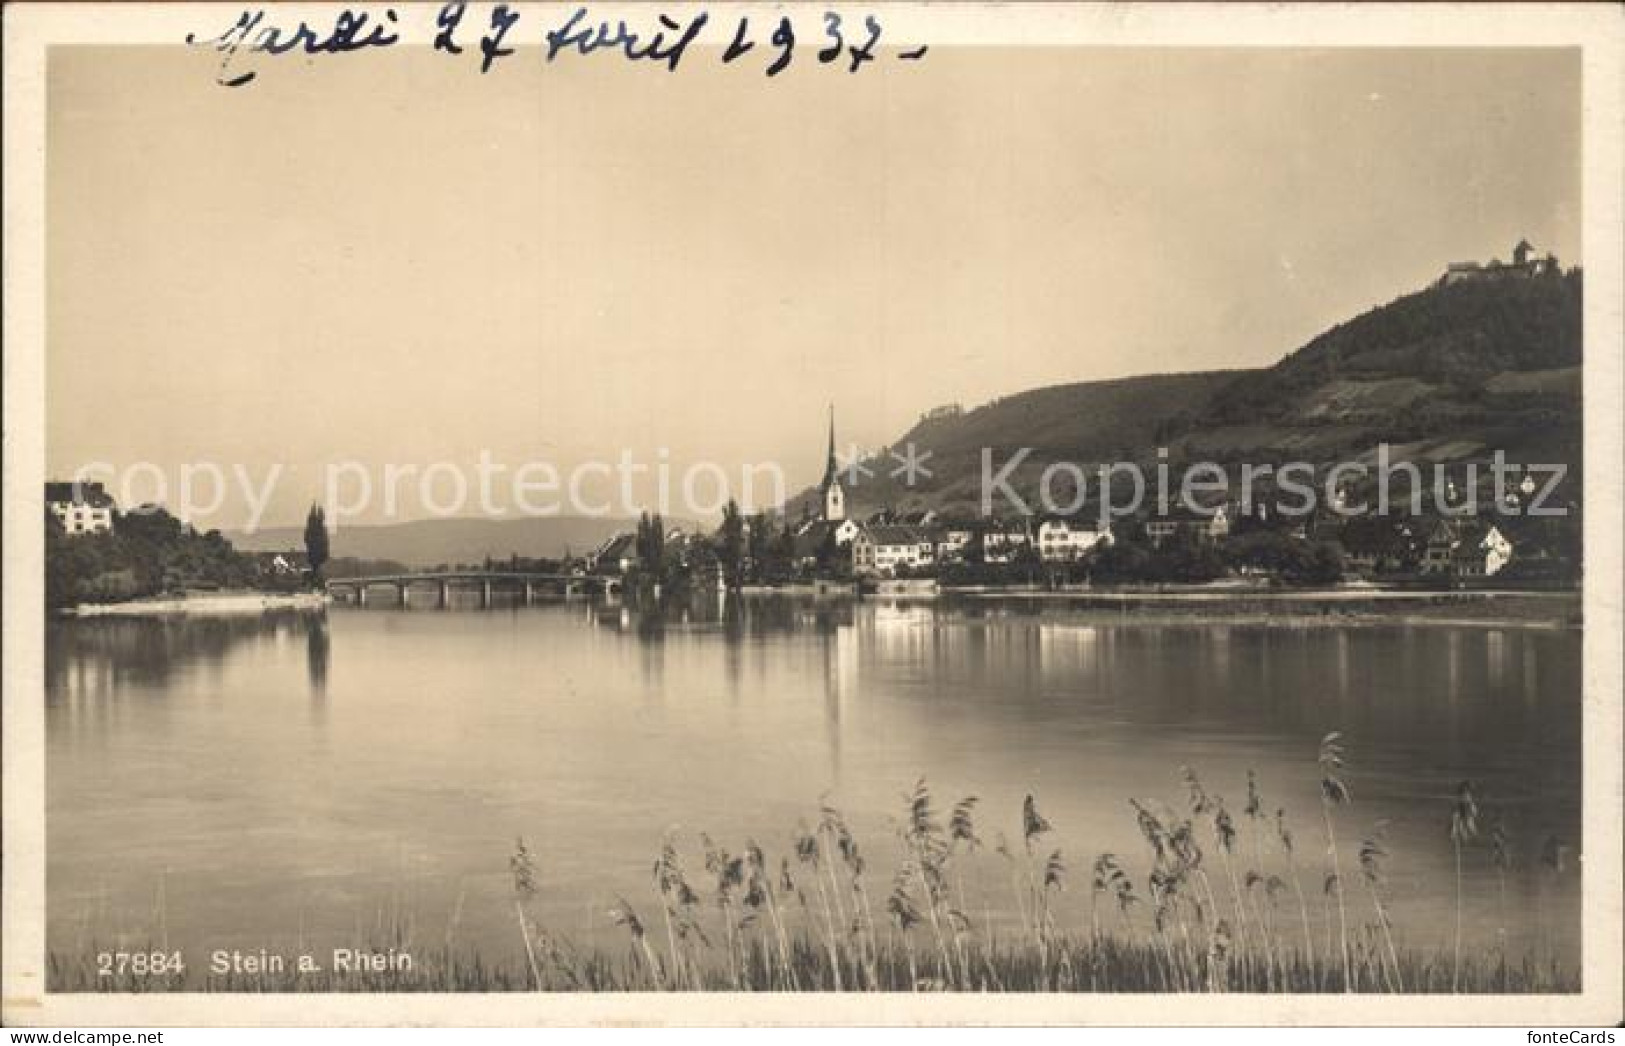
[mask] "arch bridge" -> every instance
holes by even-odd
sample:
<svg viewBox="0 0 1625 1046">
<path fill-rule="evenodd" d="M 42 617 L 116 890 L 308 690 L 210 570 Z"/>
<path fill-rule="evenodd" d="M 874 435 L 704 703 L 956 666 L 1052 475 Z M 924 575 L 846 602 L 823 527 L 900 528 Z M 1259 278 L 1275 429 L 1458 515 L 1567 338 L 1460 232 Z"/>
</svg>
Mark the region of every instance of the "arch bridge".
<svg viewBox="0 0 1625 1046">
<path fill-rule="evenodd" d="M 482 608 L 491 606 L 494 592 L 504 591 L 522 595 L 524 605 L 530 606 L 539 595 L 617 595 L 622 589 L 622 579 L 609 576 L 528 572 L 441 571 L 405 574 L 386 574 L 327 579 L 324 587 L 331 596 L 347 595 L 356 605 L 366 606 L 369 588 L 394 588 L 399 604 L 405 605 L 409 591 L 414 587 L 434 589 L 437 598 L 436 605 L 443 608 L 449 605 L 453 591 L 464 589 L 478 591 Z"/>
</svg>

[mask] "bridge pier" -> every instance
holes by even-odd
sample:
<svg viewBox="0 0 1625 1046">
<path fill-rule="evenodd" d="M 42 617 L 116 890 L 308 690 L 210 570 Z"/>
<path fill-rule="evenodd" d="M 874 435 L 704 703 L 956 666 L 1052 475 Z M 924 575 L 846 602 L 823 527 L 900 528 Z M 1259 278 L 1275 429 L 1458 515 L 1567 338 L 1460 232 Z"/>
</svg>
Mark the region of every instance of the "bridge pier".
<svg viewBox="0 0 1625 1046">
<path fill-rule="evenodd" d="M 442 579 L 438 582 L 437 601 L 437 605 L 439 609 L 445 609 L 449 606 L 450 600 L 450 581 Z"/>
<path fill-rule="evenodd" d="M 408 606 L 408 591 L 410 586 L 410 582 L 402 582 L 396 585 L 398 600 L 398 604 L 403 607 Z"/>
<path fill-rule="evenodd" d="M 367 606 L 367 585 L 363 583 L 355 586 L 355 592 L 356 604 L 361 607 Z"/>
<path fill-rule="evenodd" d="M 523 594 L 524 606 L 529 607 L 533 605 L 535 596 L 534 591 L 534 587 L 531 581 L 527 580 L 524 583 L 524 592 Z"/>
<path fill-rule="evenodd" d="M 489 609 L 492 601 L 492 584 L 489 578 L 481 581 L 481 609 Z"/>
</svg>

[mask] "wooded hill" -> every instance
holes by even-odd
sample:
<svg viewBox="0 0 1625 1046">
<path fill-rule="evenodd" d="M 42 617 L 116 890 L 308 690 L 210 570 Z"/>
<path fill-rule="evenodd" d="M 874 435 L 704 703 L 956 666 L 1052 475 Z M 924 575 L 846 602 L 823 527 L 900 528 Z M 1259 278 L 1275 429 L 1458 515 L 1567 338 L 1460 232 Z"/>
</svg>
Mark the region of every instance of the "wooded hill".
<svg viewBox="0 0 1625 1046">
<path fill-rule="evenodd" d="M 1171 463 L 1208 460 L 1224 464 L 1374 460 L 1377 445 L 1387 443 L 1395 460 L 1462 464 L 1504 450 L 1510 462 L 1570 464 L 1569 496 L 1577 499 L 1582 446 L 1581 382 L 1583 274 L 1574 271 L 1431 286 L 1335 326 L 1268 368 L 1152 376 L 1054 386 L 1009 396 L 953 417 L 923 420 L 894 443 L 930 452 L 931 477 L 908 487 L 889 477 L 886 457 L 875 462 L 877 477 L 860 481 L 848 494 L 859 515 L 882 507 L 974 513 L 980 494 L 982 449 L 989 447 L 1001 464 L 1024 447 L 1033 449 L 1011 485 L 1034 490 L 1043 467 L 1052 462 L 1155 462 L 1158 447 L 1167 447 Z"/>
</svg>

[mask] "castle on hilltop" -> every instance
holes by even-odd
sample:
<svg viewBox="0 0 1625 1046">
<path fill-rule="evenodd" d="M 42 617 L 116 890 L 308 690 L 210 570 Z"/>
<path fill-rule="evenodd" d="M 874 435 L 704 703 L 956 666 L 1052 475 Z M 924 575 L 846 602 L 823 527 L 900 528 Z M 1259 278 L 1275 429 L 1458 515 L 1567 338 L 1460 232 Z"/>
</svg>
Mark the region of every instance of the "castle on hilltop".
<svg viewBox="0 0 1625 1046">
<path fill-rule="evenodd" d="M 1510 264 L 1494 258 L 1486 264 L 1473 261 L 1450 263 L 1440 281 L 1441 285 L 1448 286 L 1464 282 L 1480 282 L 1493 280 L 1526 278 L 1562 272 L 1558 260 L 1551 252 L 1540 258 L 1533 258 L 1534 247 L 1524 238 L 1513 248 L 1513 260 Z"/>
</svg>

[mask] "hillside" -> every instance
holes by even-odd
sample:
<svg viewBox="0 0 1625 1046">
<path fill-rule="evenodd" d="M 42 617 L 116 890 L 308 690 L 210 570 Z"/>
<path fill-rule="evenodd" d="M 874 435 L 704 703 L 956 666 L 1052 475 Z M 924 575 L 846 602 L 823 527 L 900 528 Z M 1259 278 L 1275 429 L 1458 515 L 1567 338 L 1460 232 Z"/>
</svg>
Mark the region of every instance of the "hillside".
<svg viewBox="0 0 1625 1046">
<path fill-rule="evenodd" d="M 1383 441 L 1423 460 L 1466 460 L 1490 448 L 1504 449 L 1512 459 L 1578 462 L 1580 451 L 1580 395 L 1582 276 L 1577 270 L 1568 274 L 1429 287 L 1330 329 L 1271 368 L 1232 382 L 1210 400 L 1170 421 L 1170 434 L 1185 457 L 1267 461 L 1294 458 L 1321 461 L 1357 455 Z"/>
<path fill-rule="evenodd" d="M 1056 461 L 1096 461 L 1130 459 L 1155 446 L 1168 419 L 1203 406 L 1244 371 L 1217 371 L 1140 377 L 1047 387 L 1002 398 L 954 417 L 920 421 L 892 445 L 900 450 L 910 444 L 931 456 L 923 464 L 933 474 L 910 488 L 887 475 L 897 462 L 884 457 L 872 463 L 876 476 L 864 478 L 849 492 L 856 512 L 865 514 L 887 505 L 904 511 L 925 507 L 969 509 L 978 501 L 982 448 L 993 448 L 995 460 L 1002 463 L 1025 447 L 1033 450 L 1016 474 L 1016 487 L 1035 482 L 1044 465 Z"/>
<path fill-rule="evenodd" d="M 415 568 L 445 563 L 478 563 L 488 556 L 505 560 L 511 555 L 539 558 L 560 558 L 568 552 L 579 555 L 589 551 L 617 532 L 635 529 L 635 521 L 610 518 L 568 517 L 530 517 L 510 519 L 437 519 L 386 524 L 344 525 L 331 532 L 331 555 L 336 558 L 354 557 L 370 560 L 392 560 Z M 264 528 L 251 533 L 233 532 L 227 534 L 233 545 L 241 551 L 278 551 L 303 548 L 303 526 Z"/>
<path fill-rule="evenodd" d="M 1034 450 L 1012 485 L 1030 491 L 1049 462 L 1153 461 L 1158 447 L 1169 447 L 1170 460 L 1271 463 L 1299 460 L 1320 463 L 1372 457 L 1378 443 L 1390 444 L 1397 459 L 1464 463 L 1503 449 L 1511 461 L 1578 464 L 1581 459 L 1582 273 L 1567 273 L 1431 286 L 1333 327 L 1267 369 L 1143 377 L 1048 387 L 1005 398 L 955 417 L 920 422 L 893 444 L 928 451 L 932 476 L 909 488 L 886 476 L 889 460 L 876 461 L 881 476 L 861 480 L 849 493 L 857 515 L 883 507 L 973 512 L 979 499 L 982 448 L 989 446 L 1000 464 L 1022 447 Z M 799 512 L 806 494 L 791 500 L 792 512 Z"/>
</svg>

